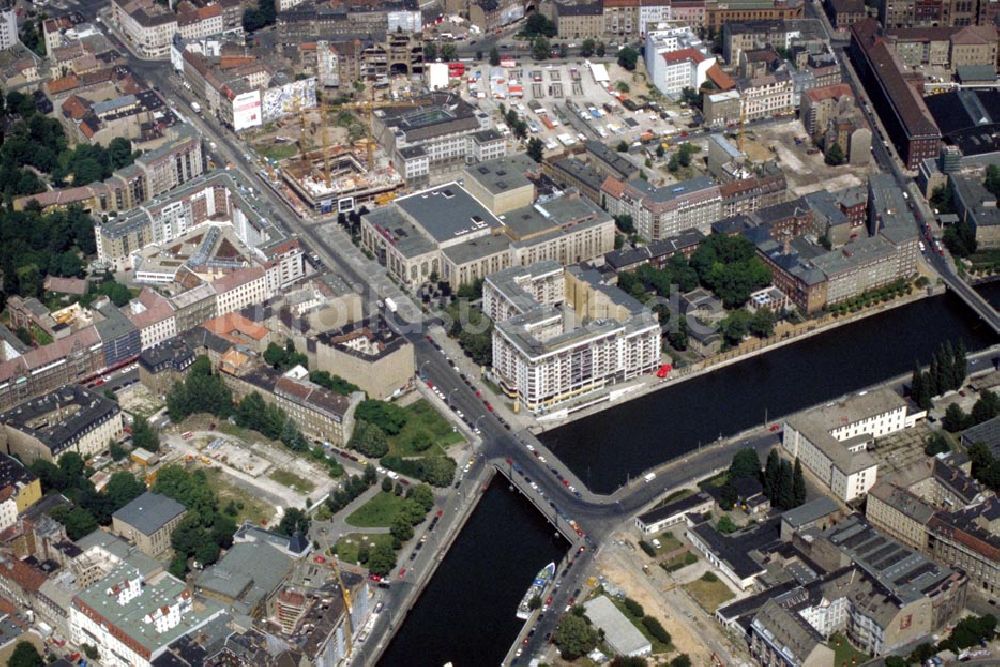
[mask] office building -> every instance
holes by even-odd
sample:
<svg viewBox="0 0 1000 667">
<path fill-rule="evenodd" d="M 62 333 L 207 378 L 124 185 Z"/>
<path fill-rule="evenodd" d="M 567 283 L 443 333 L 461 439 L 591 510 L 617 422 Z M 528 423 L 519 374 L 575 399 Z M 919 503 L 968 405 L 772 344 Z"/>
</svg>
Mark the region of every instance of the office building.
<svg viewBox="0 0 1000 667">
<path fill-rule="evenodd" d="M 412 343 L 389 328 L 379 315 L 370 319 L 349 324 L 337 330 L 327 331 L 306 340 L 306 352 L 312 369 L 324 371 L 340 377 L 362 389 L 370 399 L 387 400 L 397 395 L 412 379 L 415 372 L 414 352 Z"/>
<path fill-rule="evenodd" d="M 719 186 L 708 176 L 698 176 L 686 181 L 664 186 L 656 187 L 641 179 L 633 179 L 626 182 L 609 177 L 601 187 L 607 209 L 613 216 L 630 215 L 639 235 L 650 241 L 662 239 L 676 235 L 685 230 L 695 229 L 707 235 L 711 229 L 711 224 L 722 217 L 722 198 Z"/>
<path fill-rule="evenodd" d="M 833 491 L 835 496 L 846 502 L 866 494 L 876 481 L 877 464 L 867 451 L 874 439 L 896 432 L 913 425 L 917 416 L 907 416 L 907 403 L 892 390 L 882 389 L 855 396 L 793 416 L 785 421 L 781 446 L 793 457 L 797 459 Z"/>
</svg>

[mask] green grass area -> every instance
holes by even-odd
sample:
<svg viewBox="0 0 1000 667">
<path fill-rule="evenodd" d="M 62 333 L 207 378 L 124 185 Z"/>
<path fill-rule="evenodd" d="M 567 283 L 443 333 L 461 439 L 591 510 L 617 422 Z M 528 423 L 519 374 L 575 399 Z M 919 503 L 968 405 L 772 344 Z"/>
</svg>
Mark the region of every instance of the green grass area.
<svg viewBox="0 0 1000 667">
<path fill-rule="evenodd" d="M 315 489 L 315 485 L 309 480 L 303 478 L 287 470 L 275 470 L 268 476 L 273 480 L 290 488 L 301 493 L 310 493 Z"/>
<path fill-rule="evenodd" d="M 666 571 L 671 572 L 679 570 L 690 565 L 695 564 L 698 560 L 697 556 L 693 553 L 689 552 L 681 554 L 659 564 Z"/>
<path fill-rule="evenodd" d="M 734 597 L 732 592 L 727 585 L 720 581 L 705 581 L 700 579 L 683 586 L 687 591 L 707 613 L 712 614 L 723 604 Z"/>
<path fill-rule="evenodd" d="M 263 157 L 278 160 L 286 159 L 295 155 L 299 152 L 298 148 L 295 143 L 274 143 L 263 145 L 258 145 L 254 147 L 255 151 Z"/>
<path fill-rule="evenodd" d="M 234 485 L 225 479 L 224 475 L 217 468 L 205 468 L 208 484 L 217 494 L 220 508 L 225 508 L 231 501 L 236 504 L 237 514 L 234 520 L 238 525 L 246 520 L 263 525 L 269 524 L 275 515 L 274 509 L 250 492 Z"/>
<path fill-rule="evenodd" d="M 835 633 L 830 637 L 829 644 L 835 651 L 835 659 L 834 663 L 837 667 L 859 665 L 869 660 L 870 656 L 856 649 L 844 636 L 839 633 Z"/>
<path fill-rule="evenodd" d="M 665 504 L 681 500 L 694 494 L 695 492 L 691 489 L 684 488 L 674 492 L 668 495 L 660 505 L 665 505 Z"/>
<path fill-rule="evenodd" d="M 380 492 L 370 500 L 347 517 L 346 522 L 350 525 L 358 527 L 389 527 L 406 503 L 406 499 L 391 492 Z"/>
<path fill-rule="evenodd" d="M 649 631 L 642 623 L 642 618 L 630 614 L 625 605 L 624 600 L 613 596 L 609 598 L 613 603 L 630 621 L 643 635 L 652 645 L 652 654 L 658 654 L 667 653 L 674 649 L 672 645 L 663 643 L 657 640 L 651 635 Z"/>
<path fill-rule="evenodd" d="M 30 333 L 35 342 L 40 346 L 50 345 L 53 341 L 52 336 L 47 332 L 34 324 L 30 324 Z"/>
<path fill-rule="evenodd" d="M 358 564 L 358 558 L 360 547 L 363 542 L 368 545 L 369 550 L 374 549 L 379 543 L 386 543 L 392 546 L 392 536 L 388 534 L 379 534 L 369 535 L 352 533 L 343 536 L 336 542 L 336 554 L 339 560 L 353 564 Z"/>
<path fill-rule="evenodd" d="M 682 546 L 682 542 L 669 531 L 661 534 L 656 538 L 660 541 L 661 547 L 657 550 L 661 553 L 668 553 L 674 551 Z"/>
<path fill-rule="evenodd" d="M 728 469 L 712 477 L 706 479 L 698 483 L 699 488 L 703 489 L 716 488 L 722 487 L 728 481 L 729 475 Z"/>
<path fill-rule="evenodd" d="M 417 457 L 425 458 L 445 455 L 445 450 L 450 446 L 462 442 L 463 438 L 459 432 L 452 431 L 452 425 L 424 398 L 403 408 L 407 417 L 406 423 L 400 433 L 388 437 L 390 447 L 389 455 L 406 458 Z M 427 433 L 434 444 L 424 451 L 417 451 L 412 445 L 413 435 L 421 431 Z"/>
</svg>

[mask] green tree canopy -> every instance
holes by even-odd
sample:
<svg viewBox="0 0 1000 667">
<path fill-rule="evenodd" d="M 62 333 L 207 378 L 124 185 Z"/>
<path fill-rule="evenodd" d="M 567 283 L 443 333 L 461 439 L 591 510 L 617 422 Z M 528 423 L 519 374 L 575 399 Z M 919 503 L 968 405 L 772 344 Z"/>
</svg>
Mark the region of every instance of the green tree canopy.
<svg viewBox="0 0 1000 667">
<path fill-rule="evenodd" d="M 564 659 L 573 660 L 590 652 L 597 644 L 599 637 L 597 630 L 590 625 L 584 617 L 574 614 L 567 614 L 562 617 L 553 635 L 553 639 Z"/>
<path fill-rule="evenodd" d="M 15 647 L 7 662 L 7 667 L 41 667 L 45 664 L 41 656 L 36 648 L 32 643 L 25 641 L 19 641 Z"/>
</svg>

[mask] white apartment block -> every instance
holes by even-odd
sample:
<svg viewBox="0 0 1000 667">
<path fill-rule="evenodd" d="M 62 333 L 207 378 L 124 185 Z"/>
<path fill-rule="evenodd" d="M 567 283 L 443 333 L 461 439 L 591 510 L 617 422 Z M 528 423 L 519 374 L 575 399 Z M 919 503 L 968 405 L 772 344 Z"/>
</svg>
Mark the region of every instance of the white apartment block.
<svg viewBox="0 0 1000 667">
<path fill-rule="evenodd" d="M 784 425 L 782 446 L 791 456 L 796 458 L 828 486 L 837 497 L 846 502 L 866 494 L 876 481 L 877 464 L 867 451 L 874 438 L 890 434 L 911 426 L 923 413 L 907 415 L 907 404 L 892 390 L 885 389 L 863 393 L 789 418 Z"/>
<path fill-rule="evenodd" d="M 154 60 L 168 59 L 173 36 L 178 32 L 177 20 L 173 12 L 151 0 L 112 0 L 112 21 L 124 35 L 135 51 L 142 58 Z"/>
<path fill-rule="evenodd" d="M 788 72 L 780 72 L 774 75 L 770 75 L 753 80 L 740 87 L 740 98 L 745 120 L 750 121 L 784 115 L 796 114 L 794 82 Z"/>
<path fill-rule="evenodd" d="M 518 266 L 500 271 L 488 276 L 483 283 L 482 302 L 482 310 L 494 323 L 505 321 L 538 306 L 559 306 L 565 301 L 564 267 L 556 261 L 549 260 L 526 266 Z"/>
<path fill-rule="evenodd" d="M 221 5 L 217 4 L 211 4 L 178 16 L 178 32 L 184 39 L 197 40 L 221 34 L 224 28 Z"/>
<path fill-rule="evenodd" d="M 14 7 L 4 9 L 0 10 L 0 50 L 6 50 L 11 48 L 18 44 L 19 38 L 16 12 Z"/>
<path fill-rule="evenodd" d="M 539 304 L 496 324 L 493 333 L 493 375 L 507 394 L 535 414 L 575 409 L 583 404 L 571 405 L 575 399 L 594 397 L 610 385 L 627 381 L 654 370 L 660 363 L 660 330 L 655 314 L 616 288 L 601 284 L 594 272 L 573 267 L 564 271 L 565 302 L 556 306 Z M 513 313 L 534 298 L 515 281 L 516 272 L 513 268 L 503 281 L 495 281 L 490 289 L 504 294 L 491 295 L 491 308 Z M 524 284 L 546 297 L 556 299 L 546 276 L 551 266 L 539 271 L 540 282 L 528 279 Z M 532 276 L 531 266 L 521 270 Z"/>
<path fill-rule="evenodd" d="M 16 523 L 18 516 L 18 511 L 16 499 L 12 496 L 8 496 L 3 502 L 0 502 L 0 531 L 4 530 Z"/>
<path fill-rule="evenodd" d="M 259 305 L 276 294 L 267 291 L 266 271 L 259 267 L 253 267 L 236 271 L 216 280 L 212 283 L 215 288 L 217 297 L 216 315 L 220 316 L 232 312 L 236 312 L 253 305 Z"/>
<path fill-rule="evenodd" d="M 608 212 L 613 216 L 627 214 L 631 216 L 640 236 L 651 241 L 670 237 L 689 229 L 695 229 L 707 235 L 711 230 L 711 224 L 722 218 L 722 196 L 718 185 L 708 176 L 699 176 L 689 180 L 661 187 L 655 187 L 640 179 L 625 182 L 610 178 L 606 180 L 601 189 Z"/>
</svg>

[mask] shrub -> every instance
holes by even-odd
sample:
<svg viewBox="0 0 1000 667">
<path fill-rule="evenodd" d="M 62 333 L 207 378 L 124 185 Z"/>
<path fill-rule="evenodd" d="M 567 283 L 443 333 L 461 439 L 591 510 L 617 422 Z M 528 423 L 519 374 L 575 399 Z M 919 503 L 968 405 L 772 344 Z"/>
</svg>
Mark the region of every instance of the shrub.
<svg viewBox="0 0 1000 667">
<path fill-rule="evenodd" d="M 662 626 L 657 618 L 650 616 L 644 616 L 642 620 L 643 625 L 656 640 L 664 644 L 671 644 L 671 635 Z"/>
<path fill-rule="evenodd" d="M 624 597 L 624 606 L 630 615 L 640 618 L 646 615 L 642 606 L 639 602 L 629 597 Z"/>
<path fill-rule="evenodd" d="M 710 571 L 707 571 L 702 575 L 701 580 L 707 582 L 715 582 L 719 581 L 718 577 L 715 573 Z"/>
<path fill-rule="evenodd" d="M 639 543 L 640 548 L 648 555 L 654 558 L 657 554 L 656 550 L 651 543 L 644 540 L 640 540 Z"/>
</svg>

